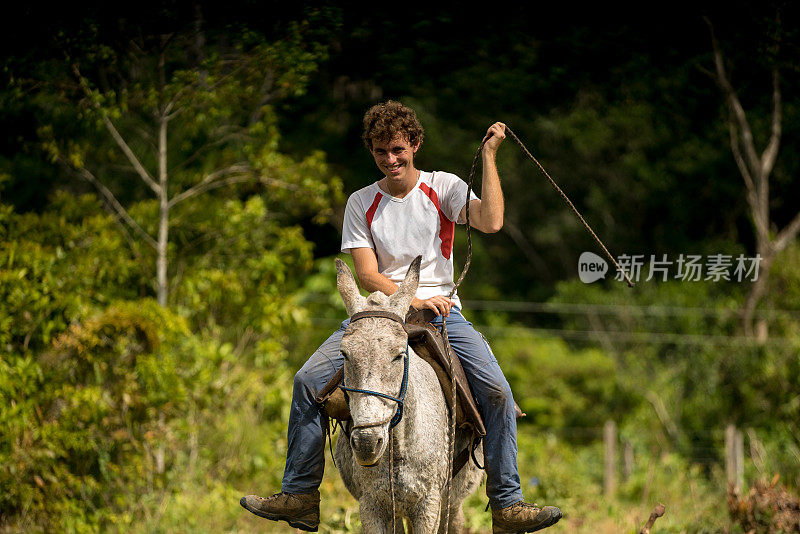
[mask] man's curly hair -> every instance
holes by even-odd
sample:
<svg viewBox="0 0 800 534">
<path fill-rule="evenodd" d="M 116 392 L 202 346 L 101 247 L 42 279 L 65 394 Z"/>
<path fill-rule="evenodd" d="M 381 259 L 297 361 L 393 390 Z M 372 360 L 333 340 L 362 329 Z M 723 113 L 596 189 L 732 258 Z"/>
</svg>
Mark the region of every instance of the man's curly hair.
<svg viewBox="0 0 800 534">
<path fill-rule="evenodd" d="M 375 105 L 366 112 L 363 119 L 363 133 L 362 138 L 367 148 L 372 151 L 372 141 L 387 142 L 399 136 L 404 137 L 412 146 L 423 141 L 424 131 L 414 111 L 399 102 L 390 100 L 383 103 Z"/>
</svg>

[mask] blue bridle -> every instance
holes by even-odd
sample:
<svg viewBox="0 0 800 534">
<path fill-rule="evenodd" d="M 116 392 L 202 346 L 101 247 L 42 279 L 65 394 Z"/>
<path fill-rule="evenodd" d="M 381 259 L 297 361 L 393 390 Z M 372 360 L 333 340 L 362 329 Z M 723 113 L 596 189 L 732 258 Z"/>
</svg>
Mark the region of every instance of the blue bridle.
<svg viewBox="0 0 800 534">
<path fill-rule="evenodd" d="M 403 409 L 408 380 L 409 360 L 409 350 L 407 342 L 404 358 L 404 363 L 403 378 L 401 384 L 400 391 L 397 397 L 375 391 L 356 388 L 351 388 L 344 385 L 344 377 L 339 387 L 343 391 L 346 401 L 349 407 L 349 399 L 348 392 L 365 394 L 380 397 L 397 403 L 397 408 L 389 423 L 389 429 L 391 429 L 399 423 L 403 415 Z M 397 315 L 390 312 L 376 311 L 358 312 L 351 317 L 351 323 L 360 319 L 371 317 L 387 318 L 405 325 L 404 320 Z M 385 423 L 385 420 L 381 422 L 353 426 L 353 429 L 379 426 Z"/>
</svg>

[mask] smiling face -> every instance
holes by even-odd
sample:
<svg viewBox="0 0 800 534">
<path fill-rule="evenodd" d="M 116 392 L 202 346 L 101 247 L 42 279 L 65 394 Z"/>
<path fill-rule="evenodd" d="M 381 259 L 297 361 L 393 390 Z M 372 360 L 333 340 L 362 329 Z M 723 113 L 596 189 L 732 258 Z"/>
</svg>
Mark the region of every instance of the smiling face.
<svg viewBox="0 0 800 534">
<path fill-rule="evenodd" d="M 383 190 L 396 197 L 402 197 L 412 189 L 416 183 L 419 173 L 414 166 L 414 156 L 423 141 L 424 131 L 414 111 L 398 102 L 391 100 L 374 106 L 368 110 L 363 119 L 363 131 L 362 138 L 365 145 L 372 155 L 376 164 L 385 177 L 379 184 Z"/>
<path fill-rule="evenodd" d="M 373 140 L 371 152 L 376 164 L 386 178 L 388 186 L 393 190 L 403 186 L 413 187 L 418 177 L 418 172 L 414 165 L 414 156 L 419 148 L 419 143 L 413 145 L 403 136 L 398 136 L 387 142 Z"/>
</svg>

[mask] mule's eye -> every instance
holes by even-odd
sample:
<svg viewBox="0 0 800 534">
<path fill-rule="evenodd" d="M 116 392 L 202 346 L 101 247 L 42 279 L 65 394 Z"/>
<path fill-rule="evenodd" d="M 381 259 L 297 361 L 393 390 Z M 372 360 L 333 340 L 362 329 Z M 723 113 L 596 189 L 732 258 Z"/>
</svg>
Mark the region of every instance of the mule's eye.
<svg viewBox="0 0 800 534">
<path fill-rule="evenodd" d="M 345 360 L 349 360 L 349 358 L 346 352 L 342 351 L 340 351 L 340 353 L 344 359 Z"/>
<path fill-rule="evenodd" d="M 405 351 L 402 351 L 393 358 L 393 361 L 397 361 L 401 359 L 402 359 L 405 354 Z"/>
</svg>

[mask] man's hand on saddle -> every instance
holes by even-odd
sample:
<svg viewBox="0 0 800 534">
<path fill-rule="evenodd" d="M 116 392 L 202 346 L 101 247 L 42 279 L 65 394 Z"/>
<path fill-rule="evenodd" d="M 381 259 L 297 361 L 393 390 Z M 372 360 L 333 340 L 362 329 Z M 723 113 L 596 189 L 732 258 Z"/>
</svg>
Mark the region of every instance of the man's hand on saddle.
<svg viewBox="0 0 800 534">
<path fill-rule="evenodd" d="M 450 309 L 454 306 L 454 301 L 442 295 L 428 298 L 429 299 L 419 299 L 415 297 L 412 302 L 412 306 L 419 310 L 426 309 L 432 309 L 437 316 L 444 315 L 445 317 L 449 316 Z"/>
<path fill-rule="evenodd" d="M 505 131 L 506 127 L 504 123 L 500 122 L 497 122 L 490 126 L 484 138 L 485 143 L 484 150 L 492 153 L 493 154 L 497 152 L 497 150 L 502 142 L 506 138 Z"/>
</svg>

